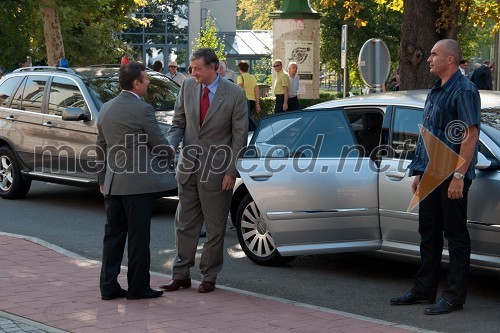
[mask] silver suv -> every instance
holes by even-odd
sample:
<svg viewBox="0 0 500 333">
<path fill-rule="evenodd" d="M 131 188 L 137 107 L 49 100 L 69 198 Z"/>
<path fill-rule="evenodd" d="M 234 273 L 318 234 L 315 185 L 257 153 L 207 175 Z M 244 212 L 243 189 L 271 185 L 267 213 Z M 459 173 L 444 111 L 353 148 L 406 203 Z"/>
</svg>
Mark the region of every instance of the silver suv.
<svg viewBox="0 0 500 333">
<path fill-rule="evenodd" d="M 118 66 L 103 65 L 72 69 L 56 67 L 33 67 L 21 68 L 3 77 L 0 81 L 0 196 L 7 199 L 24 198 L 30 189 L 32 179 L 79 186 L 97 186 L 95 159 L 95 141 L 97 133 L 97 120 L 100 108 L 104 103 L 119 94 Z M 174 105 L 179 92 L 179 86 L 164 75 L 153 71 L 148 71 L 150 82 L 147 95 L 144 99 L 155 107 L 160 125 L 164 131 L 168 131 Z"/>
</svg>

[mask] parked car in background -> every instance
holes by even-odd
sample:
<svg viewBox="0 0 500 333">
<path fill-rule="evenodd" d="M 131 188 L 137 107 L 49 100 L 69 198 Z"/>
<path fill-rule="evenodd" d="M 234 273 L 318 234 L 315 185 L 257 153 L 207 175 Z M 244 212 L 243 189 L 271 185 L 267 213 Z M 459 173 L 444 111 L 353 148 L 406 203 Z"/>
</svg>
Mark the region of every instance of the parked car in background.
<svg viewBox="0 0 500 333">
<path fill-rule="evenodd" d="M 81 186 L 97 186 L 97 180 L 95 160 L 95 142 L 97 134 L 97 121 L 100 109 L 103 104 L 120 93 L 118 74 L 119 67 L 102 65 L 71 69 L 58 67 L 33 67 L 21 68 L 3 77 L 0 81 L 0 196 L 9 199 L 24 198 L 29 191 L 32 180 L 36 180 Z M 162 74 L 148 70 L 150 81 L 147 94 L 144 99 L 155 107 L 162 130 L 166 133 L 170 126 L 174 105 L 179 92 L 179 86 Z"/>
<path fill-rule="evenodd" d="M 285 263 L 300 255 L 378 250 L 382 252 L 419 258 L 418 210 L 407 211 L 412 199 L 411 186 L 412 178 L 408 177 L 407 168 L 413 156 L 419 131 L 418 124 L 422 122 L 423 107 L 428 91 L 403 91 L 359 96 L 322 103 L 302 111 L 288 112 L 261 119 L 244 156 L 237 161 L 241 179 L 233 193 L 231 216 L 243 251 L 255 264 L 276 265 Z M 472 243 L 472 264 L 478 266 L 500 268 L 500 130 L 482 123 L 480 136 L 479 163 L 475 166 L 477 176 L 469 192 L 468 226 Z M 482 110 L 484 114 L 500 116 L 500 92 L 481 91 Z M 448 259 L 446 250 L 443 259 Z"/>
</svg>

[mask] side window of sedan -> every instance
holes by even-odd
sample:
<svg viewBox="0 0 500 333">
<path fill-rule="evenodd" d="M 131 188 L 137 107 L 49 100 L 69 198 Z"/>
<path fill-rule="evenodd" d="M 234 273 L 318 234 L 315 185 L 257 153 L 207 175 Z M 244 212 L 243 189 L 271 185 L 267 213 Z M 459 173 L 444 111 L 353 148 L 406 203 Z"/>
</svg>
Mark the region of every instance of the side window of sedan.
<svg viewBox="0 0 500 333">
<path fill-rule="evenodd" d="M 394 113 L 392 128 L 392 135 L 391 146 L 394 153 L 393 157 L 411 160 L 414 156 L 419 133 L 419 129 L 418 125 L 422 123 L 423 112 L 419 109 L 413 109 L 409 108 L 397 107 Z"/>
<path fill-rule="evenodd" d="M 262 119 L 258 131 L 253 138 L 246 156 L 251 157 L 280 158 L 306 158 L 341 157 L 344 152 L 350 152 L 349 147 L 354 146 L 354 139 L 349 125 L 343 112 L 336 110 L 313 111 L 307 111 L 287 114 L 283 114 L 277 117 L 271 117 Z"/>
<path fill-rule="evenodd" d="M 54 77 L 51 85 L 49 99 L 49 109 L 48 113 L 51 115 L 61 116 L 64 108 L 69 107 L 77 107 L 85 110 L 85 101 L 81 92 L 79 88 L 76 83 L 71 80 L 67 78 L 58 77 Z"/>
</svg>

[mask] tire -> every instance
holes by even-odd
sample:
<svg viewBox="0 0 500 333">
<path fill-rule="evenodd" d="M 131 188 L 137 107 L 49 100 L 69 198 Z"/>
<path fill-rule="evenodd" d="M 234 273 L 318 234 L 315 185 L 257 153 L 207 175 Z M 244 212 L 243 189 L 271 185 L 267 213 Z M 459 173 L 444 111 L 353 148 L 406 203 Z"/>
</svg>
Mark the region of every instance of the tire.
<svg viewBox="0 0 500 333">
<path fill-rule="evenodd" d="M 239 203 L 235 221 L 235 226 L 239 243 L 248 258 L 257 264 L 268 266 L 277 266 L 285 264 L 293 260 L 295 256 L 285 257 L 281 256 L 277 250 L 272 236 L 269 231 L 260 211 L 256 205 L 252 197 L 247 193 Z"/>
<path fill-rule="evenodd" d="M 17 199 L 24 198 L 27 194 L 31 185 L 31 180 L 26 180 L 22 178 L 19 163 L 11 149 L 7 147 L 0 147 L 0 197 L 7 199 Z"/>
</svg>

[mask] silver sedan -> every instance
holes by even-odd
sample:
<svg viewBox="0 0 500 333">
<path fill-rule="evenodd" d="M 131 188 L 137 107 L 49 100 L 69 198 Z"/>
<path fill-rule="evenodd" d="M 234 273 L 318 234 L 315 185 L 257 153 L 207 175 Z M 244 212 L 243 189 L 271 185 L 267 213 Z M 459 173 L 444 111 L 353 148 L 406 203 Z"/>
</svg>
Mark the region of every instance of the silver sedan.
<svg viewBox="0 0 500 333">
<path fill-rule="evenodd" d="M 298 255 L 376 250 L 406 256 L 419 257 L 418 209 L 409 209 L 412 198 L 411 187 L 412 180 L 407 173 L 407 167 L 413 157 L 427 91 L 406 91 L 359 96 L 326 102 L 301 111 L 283 113 L 262 119 L 250 142 L 245 156 L 237 160 L 241 178 L 233 194 L 231 215 L 242 249 L 253 262 L 265 265 L 276 265 L 288 262 Z M 500 130 L 481 123 L 479 163 L 475 166 L 477 176 L 469 192 L 468 225 L 472 243 L 472 265 L 500 269 Z M 500 113 L 500 93 L 482 91 L 481 95 L 483 115 L 497 124 Z M 445 249 L 442 260 L 447 260 L 448 254 Z"/>
</svg>

